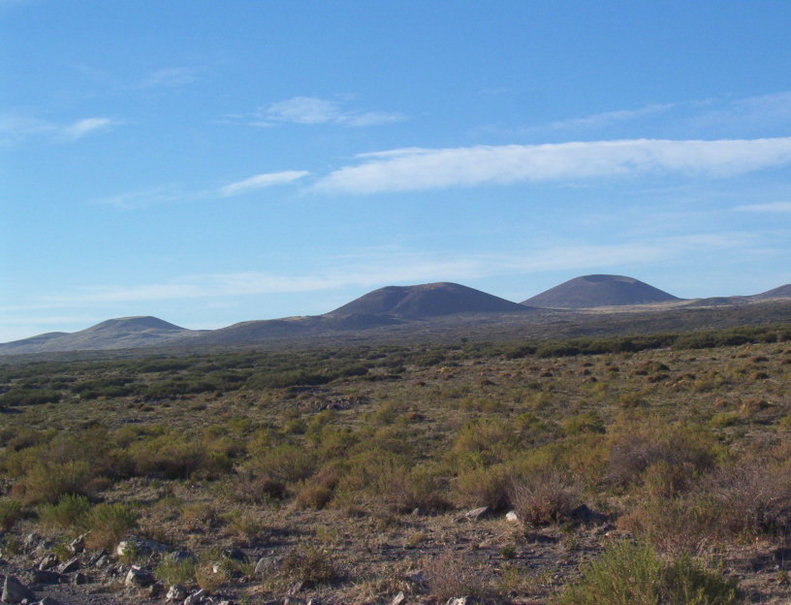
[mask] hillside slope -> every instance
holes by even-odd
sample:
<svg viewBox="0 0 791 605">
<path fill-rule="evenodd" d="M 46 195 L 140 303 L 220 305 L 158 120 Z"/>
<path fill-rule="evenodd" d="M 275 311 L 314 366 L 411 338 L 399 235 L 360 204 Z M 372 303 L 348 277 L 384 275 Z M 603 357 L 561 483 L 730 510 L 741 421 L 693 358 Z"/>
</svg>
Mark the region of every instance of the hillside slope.
<svg viewBox="0 0 791 605">
<path fill-rule="evenodd" d="M 512 302 L 460 284 L 444 282 L 409 286 L 389 286 L 375 290 L 325 315 L 342 316 L 354 314 L 364 316 L 389 316 L 412 319 L 421 319 L 447 315 L 467 313 L 484 313 L 525 312 L 525 307 Z"/>
<path fill-rule="evenodd" d="M 140 316 L 110 319 L 88 328 L 74 333 L 59 332 L 44 334 L 21 340 L 0 344 L 0 354 L 20 354 L 84 350 L 102 350 L 126 348 L 136 348 L 162 344 L 193 332 L 152 316 Z"/>
<path fill-rule="evenodd" d="M 520 304 L 538 307 L 561 308 L 569 309 L 646 304 L 679 301 L 680 299 L 670 294 L 631 277 L 615 275 L 587 275 L 572 279 L 528 299 Z"/>
</svg>

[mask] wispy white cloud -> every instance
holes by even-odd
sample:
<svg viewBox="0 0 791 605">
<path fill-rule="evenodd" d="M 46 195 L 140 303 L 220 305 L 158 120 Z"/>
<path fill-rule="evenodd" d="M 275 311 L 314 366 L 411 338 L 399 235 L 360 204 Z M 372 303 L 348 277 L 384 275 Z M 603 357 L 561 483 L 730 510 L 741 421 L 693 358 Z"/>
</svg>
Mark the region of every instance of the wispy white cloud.
<svg viewBox="0 0 791 605">
<path fill-rule="evenodd" d="M 781 91 L 771 94 L 735 99 L 729 99 L 724 101 L 715 99 L 697 104 L 701 111 L 695 114 L 690 120 L 690 124 L 698 128 L 718 128 L 727 127 L 750 128 L 783 125 L 791 124 L 791 91 Z"/>
<path fill-rule="evenodd" d="M 248 193 L 257 190 L 292 183 L 308 175 L 309 171 L 300 171 L 296 170 L 259 174 L 237 182 L 231 183 L 216 189 L 190 190 L 178 184 L 168 184 L 119 194 L 98 199 L 94 203 L 100 205 L 111 206 L 123 210 L 135 210 L 154 206 L 214 200 Z"/>
<path fill-rule="evenodd" d="M 291 123 L 308 125 L 329 124 L 357 127 L 369 126 L 401 121 L 406 118 L 403 114 L 379 111 L 356 111 L 344 109 L 339 102 L 313 97 L 303 97 L 299 96 L 273 103 L 256 111 L 254 125 L 269 126 L 278 123 Z"/>
<path fill-rule="evenodd" d="M 139 83 L 139 88 L 149 88 L 166 87 L 170 88 L 182 86 L 195 82 L 198 78 L 201 69 L 195 68 L 172 67 L 156 70 L 146 75 Z"/>
<path fill-rule="evenodd" d="M 93 117 L 80 119 L 66 125 L 53 122 L 34 117 L 14 114 L 0 115 L 0 144 L 8 146 L 20 143 L 27 139 L 40 136 L 56 139 L 77 140 L 91 133 L 121 124 L 119 121 L 104 117 Z"/>
<path fill-rule="evenodd" d="M 729 177 L 791 162 L 791 137 L 739 140 L 670 140 L 644 139 L 563 143 L 559 144 L 484 146 L 438 149 L 413 148 L 394 150 L 361 156 L 363 163 L 338 169 L 319 181 L 315 186 L 316 190 L 357 194 L 421 190 L 494 184 L 584 179 L 660 172 L 711 177 Z"/>
<path fill-rule="evenodd" d="M 44 134 L 52 133 L 57 128 L 49 122 L 33 117 L 25 116 L 14 114 L 2 114 L 0 117 L 0 144 L 7 146 L 15 144 L 29 137 Z"/>
<path fill-rule="evenodd" d="M 98 130 L 105 129 L 119 123 L 109 118 L 99 117 L 94 118 L 87 118 L 79 120 L 68 126 L 62 129 L 63 134 L 72 139 L 78 139 Z"/>
<path fill-rule="evenodd" d="M 261 272 L 241 272 L 185 276 L 168 282 L 123 286 L 105 285 L 90 287 L 39 302 L 39 307 L 58 308 L 71 308 L 97 304 L 199 299 L 214 300 L 231 297 L 328 291 L 344 288 L 369 289 L 389 284 L 437 281 L 462 281 L 505 275 L 516 275 L 559 270 L 605 270 L 612 267 L 633 266 L 671 259 L 702 251 L 732 249 L 750 245 L 751 239 L 743 234 L 695 234 L 686 236 L 610 244 L 555 245 L 506 255 L 468 255 L 406 252 L 368 253 L 362 258 L 333 259 L 334 269 L 287 275 Z"/>
<path fill-rule="evenodd" d="M 659 114 L 664 113 L 678 106 L 678 104 L 669 103 L 671 104 L 652 104 L 637 109 L 617 110 L 599 113 L 577 118 L 556 121 L 548 124 L 545 128 L 552 130 L 574 129 L 587 128 L 600 128 Z"/>
<path fill-rule="evenodd" d="M 256 175 L 243 180 L 226 185 L 218 191 L 221 196 L 225 197 L 247 193 L 251 191 L 289 183 L 293 182 L 308 175 L 309 171 L 282 171 L 284 172 L 267 173 Z"/>
<path fill-rule="evenodd" d="M 189 191 L 177 184 L 169 184 L 110 196 L 95 200 L 94 204 L 109 206 L 124 210 L 134 210 L 153 206 L 198 201 L 208 199 L 212 197 L 218 197 L 216 193 L 204 191 Z"/>
<path fill-rule="evenodd" d="M 791 202 L 770 202 L 768 203 L 752 204 L 739 206 L 734 209 L 740 211 L 766 213 L 791 213 Z"/>
</svg>

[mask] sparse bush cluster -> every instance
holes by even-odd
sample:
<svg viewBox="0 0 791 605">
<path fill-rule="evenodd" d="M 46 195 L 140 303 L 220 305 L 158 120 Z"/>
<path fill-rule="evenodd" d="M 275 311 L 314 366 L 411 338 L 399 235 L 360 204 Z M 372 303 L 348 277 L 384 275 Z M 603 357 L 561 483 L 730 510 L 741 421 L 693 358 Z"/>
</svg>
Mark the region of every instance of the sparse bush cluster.
<svg viewBox="0 0 791 605">
<path fill-rule="evenodd" d="M 348 567 L 339 519 L 368 535 L 365 549 L 376 567 L 379 548 L 403 548 L 423 570 L 420 582 L 393 576 L 386 586 L 447 598 L 470 595 L 497 600 L 496 590 L 566 603 L 736 603 L 735 584 L 707 567 L 708 558 L 732 546 L 763 542 L 779 545 L 791 531 L 791 449 L 787 445 L 791 404 L 785 389 L 791 369 L 787 325 L 721 331 L 510 343 L 470 343 L 426 347 L 399 345 L 204 354 L 187 357 L 22 363 L 0 366 L 3 411 L 0 432 L 0 530 L 11 536 L 33 528 L 60 542 L 88 531 L 89 548 L 111 548 L 131 532 L 202 544 L 207 554 L 186 560 L 155 559 L 157 578 L 215 589 L 251 572 L 251 562 L 231 564 L 204 545 L 211 537 L 251 549 L 280 549 L 269 575 L 277 582 L 349 591 L 357 581 L 385 585 Z M 637 540 L 613 547 L 585 568 L 579 584 L 564 591 L 551 579 L 527 572 L 526 542 L 542 535 L 572 552 L 578 542 L 600 537 L 603 520 Z M 463 519 L 465 510 L 483 506 L 495 514 L 487 535 L 461 554 L 449 548 L 444 512 Z M 482 564 L 485 555 L 499 562 L 497 584 Z M 512 509 L 521 523 L 507 525 L 500 518 Z M 283 527 L 297 518 L 309 528 Z"/>
</svg>

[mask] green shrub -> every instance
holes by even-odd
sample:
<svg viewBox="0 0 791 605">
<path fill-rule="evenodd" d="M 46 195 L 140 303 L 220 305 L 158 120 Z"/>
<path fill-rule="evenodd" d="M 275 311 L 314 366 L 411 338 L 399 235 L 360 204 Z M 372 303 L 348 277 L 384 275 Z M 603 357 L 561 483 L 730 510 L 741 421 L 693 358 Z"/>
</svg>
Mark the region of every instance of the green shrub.
<svg viewBox="0 0 791 605">
<path fill-rule="evenodd" d="M 271 479 L 285 483 L 297 482 L 309 478 L 316 470 L 316 459 L 314 454 L 303 447 L 285 444 L 272 448 L 268 448 L 254 456 L 251 466 L 259 474 L 270 477 Z"/>
<path fill-rule="evenodd" d="M 465 560 L 463 554 L 457 551 L 446 551 L 427 562 L 424 568 L 427 582 L 431 595 L 443 603 L 460 595 L 469 596 L 475 598 L 485 596 L 485 583 L 481 574 Z"/>
<path fill-rule="evenodd" d="M 0 529 L 4 531 L 9 531 L 22 516 L 22 505 L 19 501 L 8 498 L 0 498 Z"/>
<path fill-rule="evenodd" d="M 280 568 L 280 573 L 287 578 L 289 582 L 302 583 L 305 588 L 313 588 L 320 585 L 333 584 L 341 580 L 343 575 L 340 569 L 332 559 L 331 555 L 326 551 L 316 547 L 303 547 L 292 550 L 283 558 Z"/>
<path fill-rule="evenodd" d="M 581 580 L 564 591 L 555 601 L 559 605 L 733 605 L 739 602 L 735 583 L 705 569 L 688 557 L 682 557 L 674 561 L 665 562 L 649 547 L 624 542 L 610 547 L 597 559 L 584 566 Z"/>
<path fill-rule="evenodd" d="M 84 526 L 91 505 L 87 497 L 80 495 L 68 494 L 61 497 L 56 504 L 45 504 L 39 507 L 38 513 L 40 522 L 46 527 L 65 529 Z"/>
<path fill-rule="evenodd" d="M 510 497 L 511 475 L 510 470 L 503 464 L 490 467 L 486 467 L 464 471 L 456 478 L 455 488 L 461 503 L 471 506 L 486 506 L 496 510 L 503 510 L 510 506 Z"/>
<path fill-rule="evenodd" d="M 124 504 L 114 504 L 102 503 L 93 508 L 88 518 L 88 526 L 91 532 L 88 538 L 88 544 L 90 548 L 101 548 L 112 549 L 132 529 L 136 526 L 139 515 L 129 506 Z"/>
<path fill-rule="evenodd" d="M 417 510 L 422 513 L 432 513 L 445 511 L 451 507 L 444 495 L 446 491 L 440 474 L 433 468 L 422 466 L 411 468 L 394 468 L 390 474 L 380 477 L 379 488 L 384 495 L 390 505 L 403 512 Z"/>
<path fill-rule="evenodd" d="M 181 584 L 184 585 L 191 585 L 195 582 L 196 560 L 191 558 L 179 560 L 170 559 L 166 558 L 157 566 L 154 573 L 156 577 L 167 585 Z"/>
<path fill-rule="evenodd" d="M 41 462 L 34 464 L 20 480 L 15 483 L 12 489 L 12 493 L 28 504 L 55 503 L 63 494 L 80 494 L 87 495 L 90 490 L 90 482 L 94 478 L 94 474 L 87 462 L 81 460 L 62 463 L 55 463 Z"/>
<path fill-rule="evenodd" d="M 520 520 L 526 523 L 537 525 L 560 522 L 569 519 L 572 511 L 579 503 L 578 489 L 567 472 L 561 470 L 548 467 L 514 479 L 510 488 L 510 501 Z"/>
</svg>

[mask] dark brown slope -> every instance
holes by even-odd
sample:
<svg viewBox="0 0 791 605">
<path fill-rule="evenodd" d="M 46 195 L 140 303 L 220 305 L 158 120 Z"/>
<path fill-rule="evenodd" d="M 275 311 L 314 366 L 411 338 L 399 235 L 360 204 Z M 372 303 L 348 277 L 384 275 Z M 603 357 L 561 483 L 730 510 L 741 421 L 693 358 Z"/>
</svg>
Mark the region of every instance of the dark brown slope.
<svg viewBox="0 0 791 605">
<path fill-rule="evenodd" d="M 767 300 L 783 298 L 791 298 L 791 284 L 787 284 L 782 286 L 775 288 L 765 292 L 748 297 L 750 300 Z"/>
<path fill-rule="evenodd" d="M 447 315 L 471 313 L 488 313 L 525 312 L 525 307 L 509 301 L 456 283 L 441 282 L 409 286 L 388 286 L 371 292 L 327 314 L 328 317 L 349 316 L 354 315 L 366 317 L 377 316 L 388 316 L 409 319 L 423 319 Z"/>
<path fill-rule="evenodd" d="M 151 316 L 109 319 L 87 329 L 72 333 L 50 333 L 0 345 L 0 354 L 19 354 L 85 350 L 101 350 L 142 347 L 163 344 L 181 336 L 192 333 L 191 331 Z"/>
<path fill-rule="evenodd" d="M 520 303 L 536 307 L 563 308 L 583 308 L 646 304 L 677 301 L 681 299 L 631 277 L 614 275 L 588 275 L 572 279 L 539 294 Z"/>
</svg>

